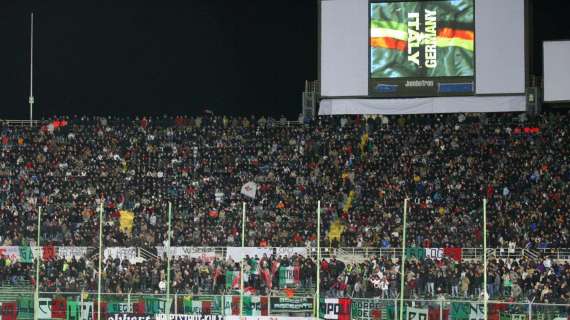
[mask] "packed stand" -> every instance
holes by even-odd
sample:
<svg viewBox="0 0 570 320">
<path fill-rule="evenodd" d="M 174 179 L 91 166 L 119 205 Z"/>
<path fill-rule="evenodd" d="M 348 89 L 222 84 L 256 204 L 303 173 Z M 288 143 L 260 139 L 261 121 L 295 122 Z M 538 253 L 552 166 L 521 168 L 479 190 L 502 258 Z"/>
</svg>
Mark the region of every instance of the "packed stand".
<svg viewBox="0 0 570 320">
<path fill-rule="evenodd" d="M 487 291 L 490 300 L 513 301 L 525 302 L 530 299 L 536 302 L 570 304 L 570 292 L 569 288 L 570 268 L 569 263 L 557 263 L 549 257 L 541 260 L 516 259 L 490 259 L 488 265 Z M 483 266 L 482 262 L 457 262 L 451 259 L 444 259 L 439 261 L 411 259 L 406 261 L 405 294 L 407 298 L 436 298 L 474 300 L 481 299 L 484 291 Z M 377 298 L 390 299 L 398 297 L 400 292 L 400 266 L 397 260 L 373 257 L 361 263 L 345 264 L 335 259 L 322 261 L 321 290 L 331 297 Z"/>
<path fill-rule="evenodd" d="M 151 247 L 165 243 L 168 202 L 173 206 L 173 246 L 223 246 L 240 245 L 241 203 L 247 201 L 246 246 L 295 246 L 316 245 L 316 202 L 322 202 L 322 238 L 335 246 L 395 247 L 401 244 L 403 199 L 409 197 L 408 234 L 410 245 L 428 247 L 480 247 L 482 243 L 482 198 L 488 198 L 490 246 L 505 247 L 512 243 L 518 247 L 549 248 L 570 247 L 568 231 L 568 183 L 570 176 L 567 116 L 550 114 L 528 119 L 516 114 L 451 115 L 364 117 L 321 117 L 311 124 L 288 126 L 269 118 L 232 118 L 208 115 L 196 117 L 126 119 L 118 118 L 65 118 L 65 125 L 51 123 L 39 128 L 2 127 L 0 135 L 0 242 L 4 245 L 35 244 L 37 212 L 42 207 L 42 239 L 48 244 L 73 246 L 98 246 L 98 205 L 104 208 L 104 246 Z M 254 200 L 240 194 L 240 189 L 252 180 L 260 187 Z M 338 219 L 345 230 L 339 239 L 327 239 L 328 228 Z M 132 212 L 132 228 L 121 228 L 122 211 Z"/>
<path fill-rule="evenodd" d="M 488 278 L 487 291 L 491 300 L 512 301 L 570 304 L 570 292 L 569 287 L 570 267 L 568 263 L 559 263 L 548 256 L 539 260 L 521 259 L 490 259 L 488 263 Z M 334 257 L 330 259 L 323 259 L 320 264 L 321 273 L 320 277 L 322 294 L 327 297 L 376 298 L 391 299 L 400 296 L 400 260 L 383 257 L 373 257 L 357 263 L 346 263 Z M 479 300 L 483 295 L 483 266 L 481 262 L 458 262 L 452 259 L 433 260 L 412 258 L 406 260 L 405 294 L 407 298 Z M 314 260 L 297 255 L 288 256 L 248 256 L 244 260 L 244 289 L 247 294 L 258 295 L 313 295 L 315 287 L 317 267 Z M 241 285 L 239 275 L 240 263 L 231 259 L 203 259 L 179 257 L 171 261 L 171 285 L 170 292 L 180 294 L 230 294 L 239 290 Z M 144 261 L 133 261 L 109 258 L 103 262 L 102 291 L 118 294 L 135 293 L 147 293 L 162 294 L 166 292 L 166 260 L 161 258 Z M 48 292 L 97 292 L 97 259 L 68 259 L 56 259 L 42 264 L 40 274 L 40 290 Z M 31 264 L 7 263 L 3 257 L 0 261 L 0 281 L 16 285 L 21 281 L 34 283 L 34 270 Z M 284 281 L 283 270 L 293 270 L 292 282 Z"/>
</svg>

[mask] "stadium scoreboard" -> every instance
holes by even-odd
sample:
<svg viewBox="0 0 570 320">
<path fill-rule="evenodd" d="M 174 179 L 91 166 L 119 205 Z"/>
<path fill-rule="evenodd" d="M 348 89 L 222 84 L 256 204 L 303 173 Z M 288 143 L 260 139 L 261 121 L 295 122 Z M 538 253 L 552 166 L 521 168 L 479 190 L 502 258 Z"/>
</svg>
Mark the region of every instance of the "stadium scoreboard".
<svg viewBox="0 0 570 320">
<path fill-rule="evenodd" d="M 369 6 L 369 96 L 431 96 L 454 95 L 474 95 L 475 57 L 475 23 L 474 0 L 443 0 L 439 1 L 370 1 Z"/>
<path fill-rule="evenodd" d="M 321 96 L 326 99 L 394 98 L 496 96 L 523 96 L 526 91 L 528 57 L 527 53 L 527 0 L 430 0 L 426 1 L 386 0 L 320 0 L 320 64 Z"/>
</svg>

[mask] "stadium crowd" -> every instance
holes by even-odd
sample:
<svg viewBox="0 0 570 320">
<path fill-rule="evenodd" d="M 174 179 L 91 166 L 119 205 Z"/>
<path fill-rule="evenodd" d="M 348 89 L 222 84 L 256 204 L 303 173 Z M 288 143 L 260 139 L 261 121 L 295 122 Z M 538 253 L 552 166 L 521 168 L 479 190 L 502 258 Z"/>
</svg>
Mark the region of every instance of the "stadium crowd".
<svg viewBox="0 0 570 320">
<path fill-rule="evenodd" d="M 173 203 L 173 246 L 240 246 L 241 202 L 247 201 L 246 246 L 315 246 L 316 234 L 315 203 L 322 201 L 322 238 L 333 246 L 396 248 L 401 244 L 403 199 L 409 198 L 408 237 L 410 246 L 435 247 L 480 247 L 482 243 L 482 198 L 488 198 L 490 247 L 570 248 L 568 218 L 570 170 L 567 115 L 547 114 L 530 118 L 517 114 L 438 115 L 359 117 L 320 117 L 313 123 L 293 125 L 267 118 L 233 118 L 218 116 L 144 118 L 140 119 L 67 117 L 47 123 L 40 128 L 1 126 L 0 139 L 0 245 L 34 245 L 38 210 L 42 208 L 42 243 L 70 246 L 98 246 L 98 207 L 104 206 L 104 246 L 152 247 L 166 243 L 168 202 Z M 506 266 L 504 261 L 492 263 L 493 294 L 505 295 L 504 283 L 517 279 L 510 292 L 538 295 L 542 301 L 567 296 L 568 266 L 540 269 L 541 261 L 524 261 Z M 451 295 L 476 295 L 481 282 L 481 265 L 434 265 L 424 261 L 410 268 L 406 281 L 417 286 L 409 294 L 435 294 L 438 287 Z M 373 281 L 389 284 L 387 294 L 394 293 L 394 265 L 373 259 L 363 266 L 324 269 L 323 284 L 333 296 L 341 292 L 360 295 L 375 294 L 365 280 L 378 265 L 385 277 Z M 106 288 L 125 292 L 138 283 L 136 290 L 155 290 L 163 277 L 164 261 L 157 260 L 154 265 L 132 265 L 124 261 L 106 261 Z M 46 263 L 44 285 L 57 291 L 82 284 L 92 288 L 95 272 L 91 260 L 68 262 L 57 260 Z M 225 262 L 176 261 L 175 266 L 181 276 L 176 290 L 222 290 L 215 276 L 233 267 Z M 28 272 L 30 267 L 8 262 L 0 274 L 8 280 Z M 259 185 L 254 199 L 241 195 L 241 187 L 252 180 Z M 133 214 L 132 227 L 124 228 L 120 222 L 123 210 Z M 328 238 L 328 231 L 337 223 L 344 229 L 339 239 Z M 208 269 L 208 276 L 202 277 L 196 271 Z M 255 280 L 256 286 L 263 287 L 264 281 Z"/>
<path fill-rule="evenodd" d="M 505 247 L 512 241 L 519 247 L 570 247 L 567 224 L 569 167 L 568 156 L 567 116 L 549 114 L 520 122 L 522 116 L 510 114 L 466 116 L 462 114 L 364 118 L 358 117 L 321 117 L 313 124 L 284 127 L 281 122 L 263 118 L 231 118 L 214 116 L 147 119 L 140 120 L 95 118 L 67 119 L 65 126 L 46 125 L 42 129 L 2 127 L 0 135 L 0 244 L 11 245 L 34 243 L 38 208 L 43 207 L 42 234 L 44 240 L 56 245 L 95 246 L 97 241 L 99 203 L 104 207 L 105 246 L 152 246 L 164 243 L 168 202 L 173 202 L 174 245 L 209 246 L 237 245 L 240 241 L 241 201 L 247 201 L 248 215 L 246 240 L 248 246 L 302 246 L 315 240 L 316 220 L 314 216 L 317 200 L 321 201 L 323 209 L 323 237 L 333 221 L 340 219 L 346 231 L 333 245 L 384 247 L 397 246 L 400 242 L 403 198 L 410 198 L 408 234 L 414 245 L 429 247 L 459 246 L 480 247 L 482 238 L 481 222 L 482 198 L 489 199 L 490 246 Z M 122 231 L 119 221 L 121 209 L 134 213 L 134 224 L 129 232 Z M 259 186 L 255 200 L 240 195 L 241 186 L 254 180 Z"/>
<path fill-rule="evenodd" d="M 569 263 L 557 263 L 549 257 L 537 261 L 526 259 L 490 259 L 488 265 L 488 282 L 487 289 L 490 299 L 525 302 L 530 299 L 537 302 L 570 304 L 570 292 L 569 288 L 570 268 Z M 400 292 L 400 260 L 383 257 L 372 257 L 358 263 L 346 263 L 334 258 L 321 260 L 321 292 L 328 297 L 379 298 L 387 299 L 399 297 Z M 440 261 L 413 258 L 406 261 L 405 295 L 409 298 L 479 299 L 483 291 L 483 266 L 481 262 L 459 262 L 445 258 Z M 270 292 L 274 295 L 287 294 L 286 290 L 310 289 L 301 292 L 309 293 L 315 288 L 317 267 L 313 259 L 295 255 L 290 257 L 264 256 L 246 257 L 244 267 L 244 288 L 249 294 L 265 295 Z M 220 259 L 206 260 L 180 257 L 172 260 L 171 279 L 171 292 L 179 294 L 227 294 L 240 289 L 239 276 L 234 277 L 232 272 L 240 272 L 239 262 Z M 102 291 L 120 294 L 131 293 L 165 293 L 167 268 L 165 259 L 154 259 L 134 262 L 109 258 L 104 262 L 103 283 Z M 42 291 L 64 292 L 97 291 L 97 267 L 95 261 L 74 258 L 52 260 L 42 265 L 40 275 Z M 3 258 L 0 262 L 0 282 L 9 281 L 15 284 L 20 280 L 35 280 L 32 265 L 16 263 L 6 264 Z M 281 282 L 279 268 L 294 267 L 297 281 L 285 284 Z"/>
</svg>

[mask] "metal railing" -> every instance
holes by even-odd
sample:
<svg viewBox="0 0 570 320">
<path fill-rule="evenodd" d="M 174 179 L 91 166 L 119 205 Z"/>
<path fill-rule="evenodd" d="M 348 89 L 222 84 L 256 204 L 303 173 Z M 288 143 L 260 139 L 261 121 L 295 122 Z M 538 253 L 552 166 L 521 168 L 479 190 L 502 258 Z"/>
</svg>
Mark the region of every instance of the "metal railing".
<svg viewBox="0 0 570 320">
<path fill-rule="evenodd" d="M 0 119 L 0 125 L 2 125 L 10 127 L 28 127 L 30 126 L 35 127 L 41 124 L 43 122 L 39 120 L 10 120 Z"/>
<path fill-rule="evenodd" d="M 533 301 L 519 302 L 510 302 L 490 300 L 486 303 L 482 300 L 466 299 L 449 300 L 444 298 L 430 299 L 402 299 L 398 297 L 387 299 L 340 296 L 336 298 L 321 298 L 317 306 L 314 297 L 250 296 L 246 294 L 242 302 L 239 295 L 185 295 L 175 294 L 167 296 L 163 294 L 107 293 L 101 295 L 101 319 L 113 318 L 116 314 L 119 318 L 126 316 L 149 316 L 158 319 L 165 314 L 194 315 L 217 315 L 229 317 L 243 315 L 246 320 L 251 316 L 262 320 L 264 316 L 284 318 L 288 317 L 336 319 L 362 319 L 367 320 L 378 319 L 387 320 L 404 319 L 459 320 L 471 319 L 548 320 L 568 319 L 570 304 L 537 303 Z M 63 317 L 69 319 L 88 320 L 97 318 L 99 306 L 95 292 L 40 292 L 38 302 L 37 314 L 36 316 L 32 292 L 24 292 L 13 301 L 3 301 L 7 306 L 3 308 L 3 316 L 8 316 L 11 311 L 20 319 L 50 319 Z M 404 308 L 400 311 L 400 301 Z"/>
<path fill-rule="evenodd" d="M 513 259 L 550 257 L 556 261 L 570 261 L 570 249 L 566 248 L 534 249 L 510 248 L 487 248 L 487 254 L 488 258 Z M 348 247 L 333 248 L 327 247 L 321 247 L 321 258 L 344 257 L 357 260 L 366 259 L 373 257 L 400 258 L 402 252 L 401 248 Z M 208 256 L 222 258 L 226 258 L 228 247 L 196 247 L 184 246 L 182 247 L 172 247 L 174 257 L 185 256 L 198 258 Z M 162 258 L 165 252 L 164 247 L 157 246 L 153 248 L 135 248 L 136 257 L 141 257 L 145 259 L 155 259 Z M 79 253 L 84 252 L 88 256 L 97 256 L 97 250 L 93 247 L 75 247 L 57 246 L 54 250 L 65 252 L 66 257 L 71 255 L 75 252 Z M 467 261 L 477 261 L 483 258 L 483 248 L 462 248 L 462 260 Z M 259 248 L 271 252 L 276 252 L 279 254 L 287 254 L 285 248 L 277 247 L 271 247 L 267 248 Z M 307 247 L 305 254 L 313 257 L 317 257 L 317 248 L 313 247 Z M 32 246 L 32 252 L 39 252 L 37 248 Z M 106 247 L 105 249 L 118 248 L 122 247 Z M 7 246 L 2 248 L 15 248 Z M 245 247 L 246 250 L 255 248 L 251 248 Z M 84 250 L 73 250 L 75 249 L 86 249 Z"/>
</svg>

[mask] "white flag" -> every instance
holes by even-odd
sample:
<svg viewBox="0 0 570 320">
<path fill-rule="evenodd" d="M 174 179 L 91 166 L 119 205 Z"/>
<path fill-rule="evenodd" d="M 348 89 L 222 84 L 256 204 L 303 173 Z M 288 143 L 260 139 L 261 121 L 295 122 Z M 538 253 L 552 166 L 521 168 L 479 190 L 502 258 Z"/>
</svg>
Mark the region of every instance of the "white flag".
<svg viewBox="0 0 570 320">
<path fill-rule="evenodd" d="M 256 195 L 257 188 L 257 184 L 255 182 L 251 182 L 251 181 L 242 186 L 241 190 L 241 194 L 242 194 L 248 197 L 255 199 Z"/>
</svg>

